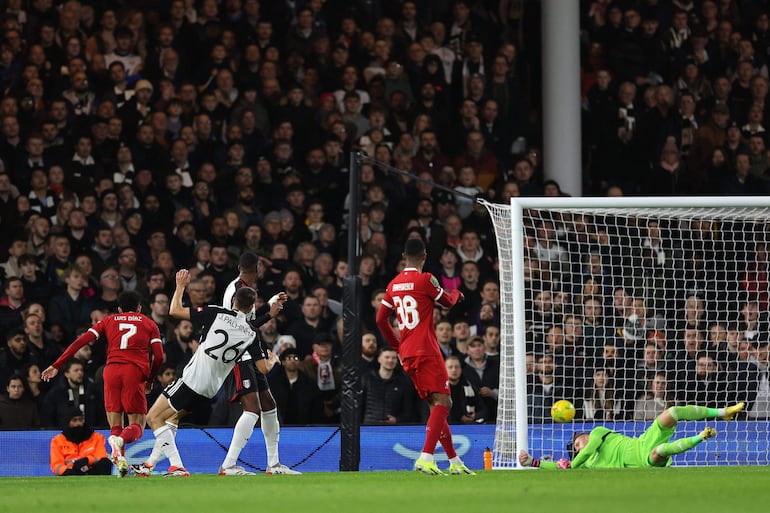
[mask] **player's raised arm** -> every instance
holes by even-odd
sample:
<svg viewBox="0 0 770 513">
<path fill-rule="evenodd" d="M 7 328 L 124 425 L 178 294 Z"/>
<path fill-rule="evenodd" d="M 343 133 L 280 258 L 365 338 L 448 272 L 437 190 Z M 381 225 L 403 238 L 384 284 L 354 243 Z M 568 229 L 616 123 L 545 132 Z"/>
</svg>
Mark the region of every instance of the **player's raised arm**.
<svg viewBox="0 0 770 513">
<path fill-rule="evenodd" d="M 176 288 L 172 297 L 169 310 L 169 314 L 177 319 L 190 320 L 190 308 L 183 306 L 182 301 L 183 294 L 186 287 L 190 281 L 189 271 L 186 269 L 181 269 L 176 274 Z"/>
</svg>

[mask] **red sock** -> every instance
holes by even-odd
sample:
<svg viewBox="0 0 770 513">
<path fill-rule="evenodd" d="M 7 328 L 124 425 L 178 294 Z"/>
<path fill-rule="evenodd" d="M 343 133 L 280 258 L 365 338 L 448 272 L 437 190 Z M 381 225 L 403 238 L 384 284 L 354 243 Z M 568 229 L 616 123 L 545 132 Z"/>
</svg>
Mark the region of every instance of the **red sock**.
<svg viewBox="0 0 770 513">
<path fill-rule="evenodd" d="M 127 444 L 136 441 L 142 437 L 143 431 L 141 427 L 137 424 L 131 424 L 124 429 L 120 435 L 124 439 L 124 443 Z"/>
<path fill-rule="evenodd" d="M 123 430 L 122 426 L 111 426 L 110 430 L 110 434 L 116 436 L 120 436 Z"/>
<path fill-rule="evenodd" d="M 438 404 L 433 406 L 426 426 L 426 435 L 424 445 L 422 451 L 429 454 L 433 454 L 437 443 L 442 432 L 448 416 L 449 410 L 444 406 Z"/>
<path fill-rule="evenodd" d="M 453 444 L 451 431 L 445 417 L 443 428 L 439 438 L 439 442 L 440 442 L 448 458 L 453 458 L 457 455 Z"/>
</svg>

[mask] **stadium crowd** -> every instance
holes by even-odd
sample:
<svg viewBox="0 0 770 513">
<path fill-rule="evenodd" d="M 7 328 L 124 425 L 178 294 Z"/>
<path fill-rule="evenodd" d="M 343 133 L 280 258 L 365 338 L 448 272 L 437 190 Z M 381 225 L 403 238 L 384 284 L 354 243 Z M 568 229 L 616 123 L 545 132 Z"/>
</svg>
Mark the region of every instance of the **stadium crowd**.
<svg viewBox="0 0 770 513">
<path fill-rule="evenodd" d="M 138 290 L 162 335 L 166 359 L 149 402 L 180 373 L 198 345 L 199 327 L 167 316 L 174 272 L 184 266 L 194 274 L 184 301 L 192 307 L 219 301 L 243 251 L 258 253 L 266 267 L 258 291 L 265 299 L 284 289 L 290 298 L 280 317 L 260 327 L 261 337 L 283 363 L 269 375 L 283 424 L 336 423 L 339 417 L 342 278 L 350 271 L 360 274 L 364 288 L 362 355 L 365 423 L 424 422 L 416 397 L 373 321 L 385 286 L 400 267 L 403 242 L 414 235 L 427 241 L 430 269 L 446 289 L 460 288 L 466 299 L 459 307 L 436 316 L 436 332 L 447 363 L 454 402 L 450 423 L 495 421 L 499 368 L 500 304 L 494 232 L 485 210 L 462 196 L 388 172 L 388 165 L 469 195 L 504 203 L 513 195 L 561 195 L 557 182 L 543 180 L 538 138 L 539 80 L 538 3 L 518 0 L 288 1 L 229 0 L 99 1 L 5 0 L 0 18 L 0 242 L 2 249 L 3 295 L 0 304 L 0 379 L 9 393 L 0 400 L 0 430 L 61 426 L 76 405 L 91 426 L 105 426 L 100 376 L 106 355 L 99 344 L 83 347 L 49 389 L 39 375 L 80 332 L 115 308 L 119 291 Z M 767 60 L 770 38 L 766 6 L 760 1 L 645 0 L 581 2 L 586 193 L 604 194 L 754 193 L 766 184 Z M 666 382 L 719 384 L 719 391 L 744 383 L 747 399 L 767 391 L 767 338 L 746 336 L 766 329 L 737 324 L 739 315 L 705 316 L 728 308 L 725 298 L 707 297 L 696 287 L 683 317 L 658 319 L 662 312 L 638 291 L 671 278 L 703 278 L 673 265 L 673 254 L 692 252 L 676 236 L 657 242 L 680 227 L 664 225 L 643 249 L 602 220 L 542 217 L 528 226 L 527 258 L 532 294 L 530 390 L 533 420 L 546 422 L 550 400 L 570 396 L 586 418 L 631 418 L 667 402 Z M 347 189 L 350 151 L 361 151 L 387 166 L 360 165 L 363 194 L 360 234 L 364 250 L 358 269 L 348 269 L 344 243 L 349 226 Z M 767 251 L 756 243 L 757 266 L 745 280 L 745 308 L 763 323 L 768 310 Z M 199 425 L 231 425 L 240 413 L 221 396 L 187 418 Z M 629 277 L 626 258 L 647 258 Z M 703 366 L 720 379 L 698 374 Z M 653 219 L 637 222 L 651 231 Z M 703 312 L 688 326 L 692 310 Z"/>
</svg>

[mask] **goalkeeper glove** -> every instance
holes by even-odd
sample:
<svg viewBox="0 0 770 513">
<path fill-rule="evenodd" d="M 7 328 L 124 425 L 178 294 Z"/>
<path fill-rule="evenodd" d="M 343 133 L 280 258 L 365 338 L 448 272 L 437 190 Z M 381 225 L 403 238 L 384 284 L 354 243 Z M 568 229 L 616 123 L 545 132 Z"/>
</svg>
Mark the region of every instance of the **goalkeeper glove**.
<svg viewBox="0 0 770 513">
<path fill-rule="evenodd" d="M 519 461 L 522 466 L 527 467 L 531 466 L 536 468 L 540 466 L 540 460 L 532 457 L 529 453 L 525 451 L 521 451 L 519 454 Z"/>
</svg>

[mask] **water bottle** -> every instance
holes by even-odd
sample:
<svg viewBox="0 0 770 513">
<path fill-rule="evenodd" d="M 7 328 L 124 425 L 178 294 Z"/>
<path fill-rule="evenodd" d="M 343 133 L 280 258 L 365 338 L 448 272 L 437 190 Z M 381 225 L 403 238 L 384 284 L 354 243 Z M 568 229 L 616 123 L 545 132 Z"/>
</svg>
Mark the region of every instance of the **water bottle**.
<svg viewBox="0 0 770 513">
<path fill-rule="evenodd" d="M 484 469 L 487 470 L 491 470 L 492 468 L 492 460 L 493 456 L 492 451 L 489 447 L 486 447 L 484 451 L 483 456 Z"/>
</svg>

